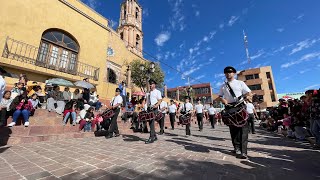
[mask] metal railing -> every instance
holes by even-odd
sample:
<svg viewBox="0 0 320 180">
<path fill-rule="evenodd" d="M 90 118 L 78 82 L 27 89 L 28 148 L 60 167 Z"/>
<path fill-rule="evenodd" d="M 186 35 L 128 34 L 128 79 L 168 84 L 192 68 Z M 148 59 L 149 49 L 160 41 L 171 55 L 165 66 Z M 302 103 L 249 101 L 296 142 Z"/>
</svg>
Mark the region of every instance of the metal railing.
<svg viewBox="0 0 320 180">
<path fill-rule="evenodd" d="M 97 81 L 99 77 L 99 68 L 80 62 L 78 60 L 76 55 L 69 52 L 67 54 L 59 53 L 53 49 L 49 50 L 49 48 L 44 48 L 39 51 L 39 48 L 11 38 L 7 37 L 3 50 L 2 57 L 38 66 L 70 74 L 88 78 Z"/>
</svg>

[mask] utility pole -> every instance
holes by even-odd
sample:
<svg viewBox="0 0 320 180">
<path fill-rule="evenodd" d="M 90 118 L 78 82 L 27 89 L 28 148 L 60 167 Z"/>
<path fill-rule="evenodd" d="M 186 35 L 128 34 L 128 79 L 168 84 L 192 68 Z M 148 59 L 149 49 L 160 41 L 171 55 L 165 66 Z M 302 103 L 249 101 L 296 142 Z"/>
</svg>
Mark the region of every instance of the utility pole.
<svg viewBox="0 0 320 180">
<path fill-rule="evenodd" d="M 247 34 L 246 36 L 244 29 L 243 31 L 244 41 L 245 51 L 246 49 L 246 54 L 248 62 L 249 65 L 251 61 L 250 55 L 249 54 L 248 45 Z"/>
</svg>

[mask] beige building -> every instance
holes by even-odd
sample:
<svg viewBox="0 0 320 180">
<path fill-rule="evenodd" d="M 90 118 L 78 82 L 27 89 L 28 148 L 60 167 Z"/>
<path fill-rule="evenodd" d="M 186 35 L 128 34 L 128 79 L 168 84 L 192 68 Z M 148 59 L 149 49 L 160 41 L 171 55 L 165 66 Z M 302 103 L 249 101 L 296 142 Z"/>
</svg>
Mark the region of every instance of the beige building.
<svg viewBox="0 0 320 180">
<path fill-rule="evenodd" d="M 142 56 L 143 35 L 141 19 L 142 13 L 142 9 L 136 0 L 124 0 L 121 6 L 114 8 L 119 8 L 120 22 L 118 29 L 115 31 L 109 27 L 109 20 L 105 18 L 83 3 L 79 0 L 10 0 L 1 2 L 0 11 L 0 66 L 11 73 L 18 74 L 23 73 L 27 74 L 30 81 L 35 81 L 43 83 L 48 79 L 53 78 L 62 78 L 74 82 L 82 79 L 88 77 L 92 83 L 96 86 L 97 92 L 100 96 L 101 100 L 110 100 L 114 95 L 114 90 L 122 80 L 128 83 L 127 92 L 132 92 L 134 87 L 131 82 L 130 77 L 131 72 L 128 64 L 134 60 L 146 61 Z M 12 86 L 18 79 L 5 77 L 8 87 Z"/>
<path fill-rule="evenodd" d="M 259 101 L 260 108 L 263 109 L 277 105 L 277 97 L 276 86 L 274 80 L 271 66 L 267 66 L 265 67 L 256 68 L 252 69 L 244 70 L 239 73 L 238 74 L 238 79 L 244 81 L 252 91 L 255 96 L 256 101 Z"/>
</svg>

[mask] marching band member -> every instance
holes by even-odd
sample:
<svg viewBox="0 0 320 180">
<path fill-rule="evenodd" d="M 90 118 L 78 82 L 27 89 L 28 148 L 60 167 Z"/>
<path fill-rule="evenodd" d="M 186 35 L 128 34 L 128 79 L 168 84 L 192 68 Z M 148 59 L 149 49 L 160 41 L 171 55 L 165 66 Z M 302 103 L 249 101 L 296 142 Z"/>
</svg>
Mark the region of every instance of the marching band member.
<svg viewBox="0 0 320 180">
<path fill-rule="evenodd" d="M 118 128 L 117 119 L 120 112 L 121 104 L 122 106 L 123 101 L 122 97 L 120 95 L 120 89 L 118 88 L 116 88 L 115 95 L 115 97 L 113 97 L 110 106 L 111 104 L 111 108 L 114 112 L 115 113 L 111 120 L 110 129 L 109 127 L 108 136 L 107 134 L 106 138 L 111 138 L 113 137 L 113 133 L 115 133 L 115 137 L 116 137 L 120 136 Z"/>
<path fill-rule="evenodd" d="M 226 106 L 226 109 L 230 107 L 239 101 L 239 97 L 246 96 L 251 96 L 251 91 L 246 84 L 242 81 L 237 80 L 233 77 L 236 75 L 236 69 L 230 66 L 229 66 L 224 69 L 224 72 L 226 79 L 225 83 L 221 86 L 219 94 L 218 93 L 219 97 L 216 99 L 220 101 Z M 247 153 L 248 135 L 249 127 L 247 122 L 243 127 L 238 127 L 230 125 L 229 127 L 233 146 L 234 146 L 234 151 L 233 151 L 236 155 L 237 158 L 246 159 L 248 158 Z"/>
<path fill-rule="evenodd" d="M 190 102 L 190 100 L 191 98 L 187 96 L 185 99 L 185 103 L 183 105 L 182 103 L 178 111 L 180 116 L 186 114 L 190 114 L 191 117 L 191 115 L 193 110 L 193 106 Z M 191 135 L 190 127 L 191 123 L 190 123 L 186 125 L 186 135 L 189 136 Z"/>
<path fill-rule="evenodd" d="M 213 129 L 215 128 L 216 118 L 215 120 L 216 112 L 216 111 L 214 107 L 213 108 L 213 103 L 210 103 L 210 107 L 208 108 L 209 120 Z"/>
<path fill-rule="evenodd" d="M 197 103 L 195 106 L 195 111 L 198 123 L 199 129 L 199 131 L 202 131 L 203 129 L 203 115 L 204 115 L 203 113 L 204 107 L 201 103 L 201 99 L 199 97 L 197 100 L 198 105 Z"/>
<path fill-rule="evenodd" d="M 150 79 L 149 81 L 150 87 L 150 93 L 148 93 L 148 97 L 147 101 L 148 109 L 156 114 L 158 113 L 158 107 L 162 101 L 162 99 L 161 92 L 157 89 L 156 88 L 156 83 L 154 80 Z M 149 121 L 150 131 L 150 136 L 148 140 L 144 143 L 148 144 L 152 143 L 157 140 L 156 134 L 155 131 L 155 127 L 154 122 L 155 124 L 155 118 Z"/>
<path fill-rule="evenodd" d="M 142 122 L 144 123 L 140 126 L 140 121 L 139 123 L 138 117 L 139 113 L 143 111 L 147 111 L 147 107 L 146 100 L 143 96 L 139 101 L 139 104 L 136 105 L 135 108 L 133 115 L 134 131 L 134 132 L 138 132 L 140 129 L 142 133 L 143 132 L 148 132 L 148 130 L 146 126 L 146 122 Z M 140 128 L 141 126 L 141 129 Z"/>
<path fill-rule="evenodd" d="M 169 112 L 169 116 L 172 130 L 174 130 L 174 126 L 176 113 L 177 108 L 174 102 L 175 101 L 171 99 L 170 102 L 171 104 L 168 108 Z"/>
<path fill-rule="evenodd" d="M 167 102 L 163 101 L 160 103 L 159 109 L 160 107 L 160 111 L 161 111 L 163 116 L 162 117 L 159 122 L 160 128 L 160 134 L 161 136 L 164 132 L 164 123 L 165 117 L 168 107 L 168 106 Z M 161 97 L 164 98 L 164 96 Z"/>
<path fill-rule="evenodd" d="M 258 119 L 258 116 L 254 106 L 249 99 L 246 99 L 246 109 L 249 115 L 248 123 L 250 124 L 251 129 L 251 133 L 254 134 L 255 134 L 255 132 L 254 121 L 256 116 Z"/>
</svg>

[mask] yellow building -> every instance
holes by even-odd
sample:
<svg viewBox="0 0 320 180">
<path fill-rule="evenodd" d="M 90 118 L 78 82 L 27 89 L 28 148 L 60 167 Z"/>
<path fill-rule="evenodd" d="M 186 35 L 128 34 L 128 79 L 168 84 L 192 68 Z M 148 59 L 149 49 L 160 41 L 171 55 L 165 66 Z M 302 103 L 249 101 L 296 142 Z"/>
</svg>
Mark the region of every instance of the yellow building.
<svg viewBox="0 0 320 180">
<path fill-rule="evenodd" d="M 120 18 L 121 22 L 116 33 L 108 24 L 108 20 L 78 0 L 11 0 L 2 2 L 0 8 L 0 65 L 6 70 L 16 74 L 25 73 L 31 81 L 45 82 L 48 79 L 58 77 L 74 82 L 82 79 L 86 77 L 90 78 L 90 83 L 96 85 L 97 92 L 102 100 L 109 100 L 114 94 L 115 89 L 122 80 L 127 81 L 128 87 L 127 92 L 131 91 L 133 87 L 130 78 L 130 67 L 127 65 L 133 60 L 145 60 L 142 56 L 142 44 L 143 38 L 141 18 L 142 12 L 141 6 L 134 0 L 125 0 L 121 5 Z M 18 80 L 16 79 L 6 78 L 7 85 L 11 86 Z"/>
</svg>

